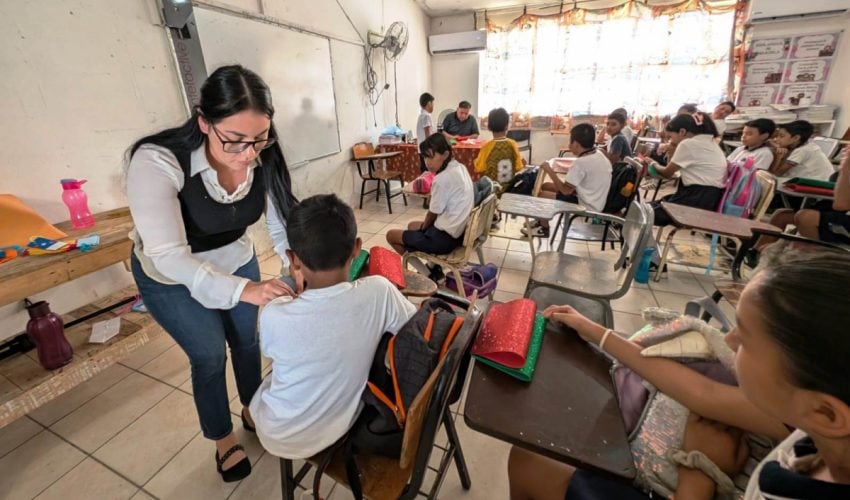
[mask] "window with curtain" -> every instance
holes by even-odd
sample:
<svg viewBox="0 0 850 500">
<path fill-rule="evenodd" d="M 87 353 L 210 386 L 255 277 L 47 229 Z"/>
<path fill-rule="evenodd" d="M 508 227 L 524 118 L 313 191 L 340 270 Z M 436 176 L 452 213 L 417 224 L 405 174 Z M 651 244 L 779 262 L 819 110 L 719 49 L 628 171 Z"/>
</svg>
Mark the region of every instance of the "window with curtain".
<svg viewBox="0 0 850 500">
<path fill-rule="evenodd" d="M 709 11 L 697 8 L 654 9 L 631 2 L 624 7 L 605 11 L 577 11 L 561 16 L 522 16 L 506 27 L 488 26 L 487 50 L 480 63 L 481 94 L 480 101 L 482 111 L 504 106 L 509 112 L 537 116 L 602 115 L 622 106 L 634 115 L 658 115 L 674 113 L 681 104 L 688 102 L 710 107 L 726 98 L 730 64 L 730 43 L 735 22 L 735 8 Z"/>
</svg>

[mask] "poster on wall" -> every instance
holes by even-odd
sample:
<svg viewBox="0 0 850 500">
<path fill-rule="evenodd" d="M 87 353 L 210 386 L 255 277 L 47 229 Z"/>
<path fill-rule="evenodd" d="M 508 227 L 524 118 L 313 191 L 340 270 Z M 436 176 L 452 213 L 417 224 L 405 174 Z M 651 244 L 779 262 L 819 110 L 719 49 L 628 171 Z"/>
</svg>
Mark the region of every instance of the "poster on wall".
<svg viewBox="0 0 850 500">
<path fill-rule="evenodd" d="M 741 106 L 765 106 L 773 104 L 780 104 L 794 106 L 804 106 L 820 103 L 830 76 L 834 57 L 842 32 L 834 32 L 783 36 L 753 39 L 745 52 L 744 76 L 737 103 Z"/>
</svg>

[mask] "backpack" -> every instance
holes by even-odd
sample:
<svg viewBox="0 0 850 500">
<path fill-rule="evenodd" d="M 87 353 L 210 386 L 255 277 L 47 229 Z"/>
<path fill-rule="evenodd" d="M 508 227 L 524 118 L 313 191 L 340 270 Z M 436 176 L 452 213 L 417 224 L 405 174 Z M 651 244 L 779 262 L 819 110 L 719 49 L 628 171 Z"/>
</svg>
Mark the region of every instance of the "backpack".
<svg viewBox="0 0 850 500">
<path fill-rule="evenodd" d="M 375 353 L 366 387 L 362 396 L 363 410 L 347 434 L 331 447 L 318 465 L 314 481 L 314 496 L 319 490 L 319 481 L 321 476 L 338 450 L 343 449 L 349 486 L 355 498 L 363 498 L 356 461 L 357 454 L 380 455 L 391 458 L 400 458 L 407 414 L 413 401 L 447 352 L 464 321 L 463 317 L 458 316 L 447 302 L 434 298 L 424 302 L 411 319 L 394 335 L 385 333 Z"/>
<path fill-rule="evenodd" d="M 726 189 L 720 205 L 720 212 L 729 215 L 745 218 L 749 218 L 761 196 L 761 187 L 755 178 L 758 170 L 755 166 L 753 157 L 749 156 L 744 159 L 733 162 L 728 165 Z"/>
<path fill-rule="evenodd" d="M 540 171 L 539 168 L 527 168 L 516 174 L 506 189 L 506 192 L 523 195 L 531 195 Z"/>
<path fill-rule="evenodd" d="M 609 214 L 616 214 L 627 208 L 632 196 L 637 188 L 636 184 L 638 175 L 634 168 L 627 163 L 620 162 L 612 165 L 612 176 L 611 183 L 603 212 Z"/>
</svg>

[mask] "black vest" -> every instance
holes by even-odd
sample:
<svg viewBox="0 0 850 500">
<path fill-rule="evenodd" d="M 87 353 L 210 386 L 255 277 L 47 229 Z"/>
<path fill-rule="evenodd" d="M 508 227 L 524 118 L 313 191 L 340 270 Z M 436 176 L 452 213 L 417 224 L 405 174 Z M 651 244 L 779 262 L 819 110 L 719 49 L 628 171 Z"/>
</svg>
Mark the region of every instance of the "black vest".
<svg viewBox="0 0 850 500">
<path fill-rule="evenodd" d="M 242 199 L 230 204 L 220 203 L 214 200 L 207 191 L 201 175 L 191 176 L 191 152 L 174 152 L 184 174 L 184 185 L 178 195 L 188 243 L 193 253 L 208 251 L 225 246 L 239 239 L 245 234 L 247 227 L 259 220 L 266 208 L 266 197 L 264 180 L 260 165 L 255 168 L 253 180 L 249 193 Z"/>
</svg>

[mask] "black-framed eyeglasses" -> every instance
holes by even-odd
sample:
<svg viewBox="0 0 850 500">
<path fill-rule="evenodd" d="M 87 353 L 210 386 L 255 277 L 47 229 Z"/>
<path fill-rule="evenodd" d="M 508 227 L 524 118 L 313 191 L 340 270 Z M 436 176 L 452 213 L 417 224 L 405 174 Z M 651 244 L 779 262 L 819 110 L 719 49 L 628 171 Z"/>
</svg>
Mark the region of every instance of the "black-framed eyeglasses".
<svg viewBox="0 0 850 500">
<path fill-rule="evenodd" d="M 241 153 L 251 147 L 257 152 L 264 150 L 276 143 L 276 138 L 268 138 L 260 140 L 250 141 L 236 141 L 228 140 L 222 136 L 220 132 L 216 129 L 214 125 L 210 124 L 210 127 L 214 132 L 221 143 L 224 152 L 236 154 Z"/>
</svg>

